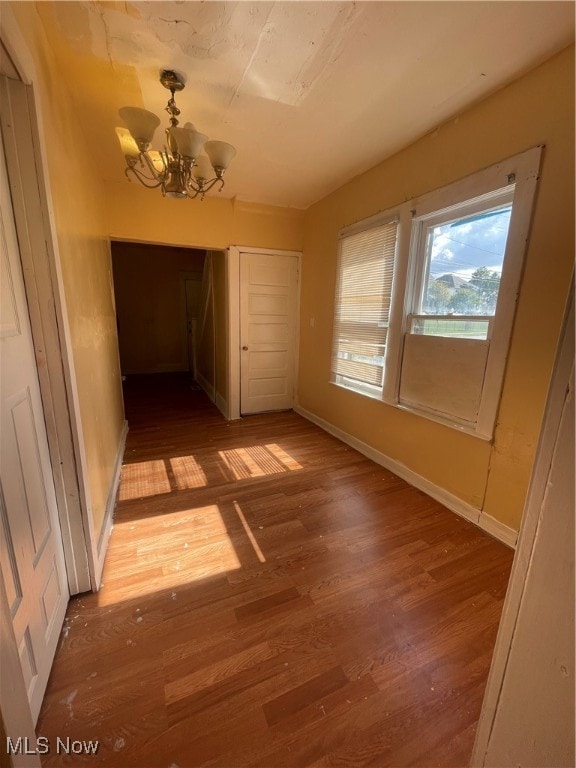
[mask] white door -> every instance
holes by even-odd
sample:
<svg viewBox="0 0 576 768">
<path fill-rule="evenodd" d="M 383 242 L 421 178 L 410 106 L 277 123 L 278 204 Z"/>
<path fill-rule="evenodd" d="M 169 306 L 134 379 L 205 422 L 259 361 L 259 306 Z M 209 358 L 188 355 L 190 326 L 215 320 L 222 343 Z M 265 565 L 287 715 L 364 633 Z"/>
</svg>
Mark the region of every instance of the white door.
<svg viewBox="0 0 576 768">
<path fill-rule="evenodd" d="M 60 530 L 32 339 L 4 155 L 0 150 L 0 256 L 1 260 L 0 347 L 0 418 L 1 438 L 0 461 L 0 559 L 19 655 L 34 721 L 38 716 L 68 601 L 68 591 Z"/>
<path fill-rule="evenodd" d="M 247 414 L 275 410 L 289 409 L 293 406 L 294 390 L 297 313 L 298 260 L 296 256 L 250 253 L 243 253 L 240 261 L 241 373 L 241 414 Z"/>
</svg>

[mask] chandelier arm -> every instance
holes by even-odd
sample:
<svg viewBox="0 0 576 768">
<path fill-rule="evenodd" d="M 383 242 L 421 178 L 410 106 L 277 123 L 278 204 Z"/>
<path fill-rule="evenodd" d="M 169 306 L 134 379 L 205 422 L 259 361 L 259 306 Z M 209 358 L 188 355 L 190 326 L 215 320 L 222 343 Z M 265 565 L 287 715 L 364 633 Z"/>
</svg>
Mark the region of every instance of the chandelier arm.
<svg viewBox="0 0 576 768">
<path fill-rule="evenodd" d="M 157 170 L 147 152 L 142 152 L 139 157 L 144 160 L 146 165 L 152 176 L 160 185 L 166 180 L 167 170 L 167 166 L 164 154 L 165 153 L 159 152 L 163 165 L 164 169 L 161 173 Z"/>
<path fill-rule="evenodd" d="M 141 170 L 134 167 L 131 167 L 127 170 L 131 170 L 137 175 L 139 179 L 145 179 L 148 181 L 152 182 L 156 182 L 159 180 L 147 174 Z"/>
<path fill-rule="evenodd" d="M 191 177 L 187 180 L 187 190 L 194 190 L 195 194 L 192 198 L 193 199 L 199 195 L 202 195 L 202 197 L 209 191 L 213 188 L 216 183 L 220 182 L 220 191 L 224 185 L 224 180 L 220 177 L 216 177 L 209 181 L 205 181 L 201 186 Z"/>
<path fill-rule="evenodd" d="M 216 177 L 206 184 L 203 188 L 202 192 L 207 192 L 213 188 L 215 184 L 220 183 L 220 188 L 219 190 L 220 192 L 224 185 L 224 180 L 220 177 Z"/>
<path fill-rule="evenodd" d="M 186 191 L 186 196 L 190 199 L 196 199 L 202 192 L 202 190 L 196 188 L 191 186 L 187 186 Z M 191 192 L 193 189 L 193 195 Z M 203 193 L 202 196 L 203 198 Z"/>
<path fill-rule="evenodd" d="M 134 175 L 141 184 L 147 188 L 151 189 L 156 188 L 162 185 L 162 182 L 157 179 L 153 180 L 143 174 L 133 167 L 128 167 L 124 170 L 127 177 L 129 172 L 133 173 Z M 146 183 L 152 181 L 155 183 Z"/>
</svg>

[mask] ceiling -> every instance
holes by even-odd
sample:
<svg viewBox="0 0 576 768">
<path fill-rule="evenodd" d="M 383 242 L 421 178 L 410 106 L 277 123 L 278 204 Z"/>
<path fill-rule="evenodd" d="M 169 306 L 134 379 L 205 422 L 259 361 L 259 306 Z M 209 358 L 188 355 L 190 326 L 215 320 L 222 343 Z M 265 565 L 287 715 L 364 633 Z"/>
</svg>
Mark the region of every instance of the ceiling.
<svg viewBox="0 0 576 768">
<path fill-rule="evenodd" d="M 569 45 L 574 39 L 574 2 L 467 2 L 371 2 L 367 0 L 352 2 L 199 2 L 39 2 L 36 7 L 77 104 L 77 114 L 105 180 L 122 182 L 124 165 L 113 128 L 123 124 L 116 112 L 123 105 L 143 106 L 159 115 L 166 126 L 168 117 L 163 111 L 169 94 L 157 81 L 160 69 L 174 69 L 186 76 L 187 86 L 177 97 L 182 122 L 191 121 L 203 134 L 235 144 L 239 152 L 227 174 L 223 195 L 249 201 L 304 208 Z M 157 130 L 156 145 L 159 149 L 163 131 Z"/>
</svg>

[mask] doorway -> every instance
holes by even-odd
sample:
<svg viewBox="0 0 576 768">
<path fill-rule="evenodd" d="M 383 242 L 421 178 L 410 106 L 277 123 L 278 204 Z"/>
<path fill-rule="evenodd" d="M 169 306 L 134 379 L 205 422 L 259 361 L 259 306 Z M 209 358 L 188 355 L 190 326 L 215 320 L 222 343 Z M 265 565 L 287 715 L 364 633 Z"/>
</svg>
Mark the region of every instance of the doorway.
<svg viewBox="0 0 576 768">
<path fill-rule="evenodd" d="M 121 369 L 123 376 L 189 372 L 191 388 L 201 387 L 224 415 L 228 414 L 227 323 L 228 313 L 226 285 L 226 255 L 224 251 L 131 242 L 113 241 L 111 247 Z"/>
<path fill-rule="evenodd" d="M 186 248 L 143 243 L 113 241 L 111 245 L 121 370 L 123 375 L 195 371 L 196 349 L 195 321 L 199 313 L 198 305 L 206 252 L 202 249 Z"/>
</svg>

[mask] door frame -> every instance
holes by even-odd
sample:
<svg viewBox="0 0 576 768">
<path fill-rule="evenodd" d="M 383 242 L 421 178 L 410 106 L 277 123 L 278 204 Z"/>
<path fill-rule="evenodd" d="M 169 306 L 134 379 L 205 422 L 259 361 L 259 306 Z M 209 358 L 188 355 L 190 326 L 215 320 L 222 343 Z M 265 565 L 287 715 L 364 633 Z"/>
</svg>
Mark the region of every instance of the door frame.
<svg viewBox="0 0 576 768">
<path fill-rule="evenodd" d="M 240 264 L 244 254 L 253 253 L 258 254 L 297 257 L 297 295 L 294 360 L 294 397 L 295 403 L 297 398 L 300 328 L 301 274 L 302 252 L 298 251 L 269 248 L 242 246 L 230 246 L 227 251 L 228 326 L 227 343 L 228 375 L 228 411 L 226 415 L 228 420 L 236 420 L 241 418 L 240 403 L 241 360 L 240 349 Z"/>
<path fill-rule="evenodd" d="M 539 532 L 550 475 L 557 459 L 556 451 L 561 432 L 567 399 L 574 383 L 575 316 L 573 275 L 561 333 L 556 352 L 556 358 L 551 379 L 528 491 L 522 517 L 519 536 L 482 706 L 470 766 L 477 768 L 485 765 L 496 718 L 502 704 L 501 697 L 513 643 L 519 630 L 519 621 L 526 588 L 534 561 L 535 551 L 543 546 Z M 563 477 L 561 481 L 568 492 L 573 491 L 573 478 Z"/>
<path fill-rule="evenodd" d="M 72 347 L 63 287 L 54 214 L 51 199 L 40 103 L 33 85 L 38 78 L 33 60 L 10 9 L 5 8 L 0 23 L 0 45 L 12 64 L 10 78 L 0 77 L 0 95 L 3 104 L 1 127 L 20 252 L 52 469 L 70 595 L 98 588 L 98 543 L 89 512 L 91 504 L 77 387 L 73 365 Z M 14 70 L 20 77 L 14 79 Z"/>
</svg>

